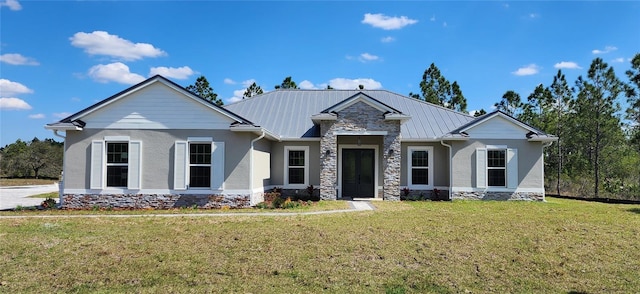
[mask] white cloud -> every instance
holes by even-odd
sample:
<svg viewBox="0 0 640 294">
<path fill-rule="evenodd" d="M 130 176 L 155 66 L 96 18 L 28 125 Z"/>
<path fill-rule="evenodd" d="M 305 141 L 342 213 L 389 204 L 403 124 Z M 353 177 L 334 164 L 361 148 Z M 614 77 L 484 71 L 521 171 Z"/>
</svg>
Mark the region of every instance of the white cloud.
<svg viewBox="0 0 640 294">
<path fill-rule="evenodd" d="M 362 23 L 370 25 L 374 27 L 379 28 L 386 30 L 391 30 L 400 29 L 408 25 L 414 24 L 418 22 L 417 20 L 411 19 L 405 16 L 397 17 L 392 17 L 381 14 L 375 14 L 365 13 Z"/>
<path fill-rule="evenodd" d="M 436 19 L 435 15 L 432 15 L 432 16 L 429 20 L 433 22 L 437 21 L 436 20 Z"/>
<path fill-rule="evenodd" d="M 378 60 L 380 59 L 379 56 L 374 55 L 367 53 L 361 53 L 358 59 L 362 62 L 365 62 Z"/>
<path fill-rule="evenodd" d="M 22 9 L 22 7 L 20 3 L 16 0 L 5 0 L 7 1 L 0 2 L 0 7 L 7 6 L 10 10 L 14 11 L 18 11 Z"/>
<path fill-rule="evenodd" d="M 329 81 L 330 86 L 335 89 L 348 89 L 352 90 L 354 89 L 358 89 L 359 85 L 363 85 L 367 89 L 371 90 L 374 89 L 378 89 L 382 88 L 381 83 L 372 79 L 364 78 L 353 79 L 339 78 L 335 78 Z"/>
<path fill-rule="evenodd" d="M 95 31 L 91 33 L 77 32 L 74 36 L 70 38 L 72 46 L 83 48 L 85 52 L 91 55 L 104 55 L 127 60 L 136 60 L 148 57 L 157 57 L 167 55 L 166 52 L 154 47 L 153 45 L 145 43 L 134 43 L 128 40 L 123 39 L 116 35 L 112 35 L 104 31 Z"/>
<path fill-rule="evenodd" d="M 604 50 L 602 50 L 596 49 L 592 50 L 592 54 L 604 54 L 617 50 L 618 48 L 614 46 L 605 46 Z"/>
<path fill-rule="evenodd" d="M 392 36 L 389 36 L 381 38 L 381 42 L 385 43 L 389 43 L 395 41 L 395 38 L 391 37 Z"/>
<path fill-rule="evenodd" d="M 28 116 L 28 118 L 33 119 L 44 119 L 45 117 L 45 115 L 41 113 L 37 113 L 39 114 L 32 114 Z"/>
<path fill-rule="evenodd" d="M 539 17 L 540 15 L 536 13 L 530 13 L 528 16 L 529 18 L 534 19 Z"/>
<path fill-rule="evenodd" d="M 303 80 L 303 81 L 298 84 L 300 85 L 298 85 L 300 89 L 317 89 L 317 87 L 311 82 L 307 80 Z"/>
<path fill-rule="evenodd" d="M 577 63 L 569 61 L 562 61 L 560 62 L 555 64 L 554 67 L 554 68 L 559 69 L 583 69 Z"/>
<path fill-rule="evenodd" d="M 511 73 L 518 76 L 524 76 L 537 74 L 539 71 L 539 69 L 541 68 L 534 64 L 531 64 L 524 67 L 519 68 L 515 71 Z"/>
<path fill-rule="evenodd" d="M 195 73 L 191 68 L 187 66 L 177 68 L 167 67 L 152 67 L 150 70 L 149 76 L 161 75 L 167 78 L 184 79 L 188 78 Z"/>
<path fill-rule="evenodd" d="M 61 118 L 59 119 L 65 118 L 71 115 L 73 113 L 66 112 L 63 112 L 59 113 L 53 113 L 53 116 L 57 118 Z"/>
<path fill-rule="evenodd" d="M 0 98 L 0 109 L 3 110 L 29 110 L 33 108 L 28 104 L 28 103 L 21 99 L 17 98 Z"/>
<path fill-rule="evenodd" d="M 624 58 L 620 57 L 618 58 L 614 58 L 616 59 L 611 60 L 611 62 L 616 63 L 622 63 L 624 62 Z"/>
<path fill-rule="evenodd" d="M 225 83 L 223 84 L 228 84 L 232 85 L 237 83 L 233 80 L 229 78 L 225 78 L 223 82 Z"/>
<path fill-rule="evenodd" d="M 8 54 L 4 54 L 0 55 L 0 61 L 3 62 L 13 65 L 39 65 L 39 64 L 35 59 L 31 58 L 25 57 L 20 54 L 6 53 Z"/>
<path fill-rule="evenodd" d="M 447 22 L 443 22 L 442 26 L 445 27 L 449 26 L 448 25 Z"/>
<path fill-rule="evenodd" d="M 17 94 L 24 94 L 33 93 L 33 90 L 32 90 L 20 83 L 11 81 L 6 79 L 0 79 L 0 96 L 8 97 L 9 96 L 13 96 Z"/>
<path fill-rule="evenodd" d="M 112 81 L 124 84 L 130 84 L 130 85 L 138 83 L 145 79 L 143 76 L 130 72 L 128 66 L 119 62 L 108 64 L 105 65 L 101 64 L 94 66 L 89 69 L 88 75 L 98 82 L 105 83 Z"/>
<path fill-rule="evenodd" d="M 247 88 L 253 84 L 253 83 L 257 81 L 254 79 L 247 79 L 249 80 L 242 81 L 242 85 L 246 88 Z"/>
<path fill-rule="evenodd" d="M 239 89 L 241 90 L 236 90 L 233 92 L 234 96 L 230 98 L 227 99 L 227 103 L 232 103 L 237 102 L 243 100 L 244 94 L 244 92 L 247 90 L 245 89 Z"/>
</svg>

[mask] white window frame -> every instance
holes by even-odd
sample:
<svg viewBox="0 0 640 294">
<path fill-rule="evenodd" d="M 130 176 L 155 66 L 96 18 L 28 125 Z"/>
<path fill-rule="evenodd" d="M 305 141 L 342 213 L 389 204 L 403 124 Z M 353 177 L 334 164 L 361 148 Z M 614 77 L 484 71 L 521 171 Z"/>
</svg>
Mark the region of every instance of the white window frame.
<svg viewBox="0 0 640 294">
<path fill-rule="evenodd" d="M 212 174 L 214 157 L 213 156 L 214 147 L 212 138 L 194 138 L 190 137 L 188 140 L 186 156 L 187 155 L 186 169 L 187 189 L 190 190 L 212 190 L 212 180 L 213 176 Z M 191 163 L 191 154 L 190 152 L 192 144 L 209 144 L 211 149 L 210 162 L 209 164 L 201 164 Z M 193 187 L 190 185 L 191 181 L 191 175 L 190 173 L 192 165 L 194 167 L 209 167 L 209 185 L 205 187 Z"/>
<path fill-rule="evenodd" d="M 129 167 L 130 150 L 129 141 L 119 140 L 105 140 L 104 145 L 105 143 L 104 152 L 104 162 L 105 166 L 104 177 L 104 184 L 105 188 L 112 188 L 127 189 L 130 175 L 129 173 L 130 165 Z M 108 168 L 113 166 L 127 167 L 127 185 L 123 186 L 108 186 Z M 127 144 L 127 163 L 108 163 L 108 156 L 109 144 Z"/>
<path fill-rule="evenodd" d="M 216 193 L 221 193 L 225 188 L 225 142 L 221 141 L 214 141 L 212 137 L 188 137 L 187 140 L 179 140 L 174 142 L 174 158 L 173 171 L 174 175 L 173 184 L 173 189 L 177 191 L 181 191 L 190 190 L 193 194 Z M 210 187 L 192 187 L 188 185 L 190 181 L 190 143 L 211 144 L 211 166 Z"/>
<path fill-rule="evenodd" d="M 433 189 L 434 185 L 433 180 L 434 169 L 433 152 L 434 149 L 433 146 L 407 146 L 407 186 L 411 189 L 424 190 Z M 414 168 L 412 164 L 412 159 L 413 151 L 426 151 L 428 156 L 427 155 L 428 163 L 428 167 L 415 167 L 415 168 L 426 169 L 428 170 L 428 185 L 418 184 L 413 185 L 412 180 L 412 171 Z"/>
<path fill-rule="evenodd" d="M 89 188 L 95 192 L 95 190 L 109 191 L 109 193 L 129 193 L 124 191 L 140 190 L 142 183 L 142 141 L 131 140 L 128 136 L 106 136 L 101 140 L 91 140 L 91 147 L 89 181 Z M 124 186 L 107 186 L 107 171 L 109 166 L 127 166 L 128 170 L 127 175 L 127 184 Z M 128 148 L 127 153 L 127 163 L 107 163 L 108 144 L 121 143 L 127 144 Z"/>
<path fill-rule="evenodd" d="M 480 189 L 484 189 L 488 191 L 515 191 L 520 186 L 518 159 L 518 148 L 510 148 L 505 145 L 487 145 L 485 148 L 476 148 L 476 188 Z M 506 155 L 505 164 L 505 186 L 488 186 L 488 170 L 493 168 L 488 168 L 488 151 L 492 151 L 495 150 L 505 150 Z"/>
<path fill-rule="evenodd" d="M 486 163 L 486 170 L 487 168 L 486 177 L 486 186 L 489 188 L 506 188 L 508 184 L 508 148 L 505 146 L 487 146 Z M 489 151 L 504 151 L 504 167 L 489 167 Z M 490 185 L 489 174 L 489 170 L 504 170 L 504 185 L 500 186 L 494 186 Z"/>
<path fill-rule="evenodd" d="M 309 146 L 284 146 L 284 167 L 283 171 L 284 175 L 284 185 L 283 183 L 284 188 L 295 189 L 306 188 L 309 184 Z M 304 184 L 289 184 L 289 168 L 293 167 L 298 168 L 302 166 L 289 166 L 289 151 L 304 151 Z"/>
</svg>

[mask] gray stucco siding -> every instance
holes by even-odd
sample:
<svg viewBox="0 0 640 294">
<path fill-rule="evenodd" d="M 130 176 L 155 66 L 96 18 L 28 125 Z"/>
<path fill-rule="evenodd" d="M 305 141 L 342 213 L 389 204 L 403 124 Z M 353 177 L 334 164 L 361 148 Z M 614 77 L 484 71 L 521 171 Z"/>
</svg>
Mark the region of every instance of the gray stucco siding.
<svg viewBox="0 0 640 294">
<path fill-rule="evenodd" d="M 141 189 L 173 189 L 174 172 L 173 172 L 175 145 L 175 141 L 185 141 L 190 137 L 212 137 L 214 142 L 225 142 L 225 189 L 249 189 L 249 156 L 250 140 L 256 136 L 245 133 L 236 133 L 224 130 L 108 130 L 86 129 L 82 131 L 67 132 L 65 156 L 65 179 L 64 183 L 65 189 L 90 189 L 91 153 L 91 140 L 103 140 L 105 136 L 128 136 L 131 141 L 142 141 L 142 147 L 142 180 Z"/>
<path fill-rule="evenodd" d="M 476 148 L 486 148 L 487 145 L 505 145 L 509 148 L 517 149 L 518 155 L 518 188 L 543 188 L 543 164 L 542 155 L 543 150 L 541 142 L 529 142 L 525 140 L 509 140 L 486 139 L 482 140 L 472 140 L 452 143 L 453 161 L 453 187 L 464 187 L 473 188 L 477 187 L 476 182 Z"/>
<path fill-rule="evenodd" d="M 271 177 L 271 185 L 281 187 L 285 186 L 284 179 L 284 167 L 285 163 L 284 154 L 285 146 L 305 146 L 309 147 L 309 184 L 317 187 L 320 183 L 320 145 L 319 141 L 284 141 L 282 142 L 272 142 L 271 149 L 271 166 L 272 170 Z"/>
<path fill-rule="evenodd" d="M 254 143 L 253 168 L 253 187 L 254 189 L 271 185 L 271 141 L 264 138 Z"/>
<path fill-rule="evenodd" d="M 447 147 L 443 146 L 439 143 L 427 142 L 422 143 L 416 142 L 408 142 L 402 143 L 401 174 L 401 186 L 408 186 L 408 146 L 426 146 L 433 147 L 433 163 L 430 163 L 430 166 L 433 170 L 433 187 L 449 187 L 449 151 Z"/>
</svg>

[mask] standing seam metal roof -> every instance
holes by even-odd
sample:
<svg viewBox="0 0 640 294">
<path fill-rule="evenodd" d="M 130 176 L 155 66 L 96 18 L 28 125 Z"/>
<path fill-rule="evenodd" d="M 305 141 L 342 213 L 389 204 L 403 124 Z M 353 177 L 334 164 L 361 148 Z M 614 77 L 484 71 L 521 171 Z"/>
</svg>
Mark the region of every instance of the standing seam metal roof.
<svg viewBox="0 0 640 294">
<path fill-rule="evenodd" d="M 251 121 L 256 124 L 285 139 L 317 137 L 318 133 L 315 129 L 311 117 L 336 104 L 359 93 L 362 93 L 404 113 L 412 118 L 401 125 L 401 135 L 403 139 L 433 139 L 438 138 L 474 120 L 472 116 L 419 100 L 384 90 L 322 90 L 280 89 L 249 98 L 224 106 L 228 110 Z"/>
</svg>

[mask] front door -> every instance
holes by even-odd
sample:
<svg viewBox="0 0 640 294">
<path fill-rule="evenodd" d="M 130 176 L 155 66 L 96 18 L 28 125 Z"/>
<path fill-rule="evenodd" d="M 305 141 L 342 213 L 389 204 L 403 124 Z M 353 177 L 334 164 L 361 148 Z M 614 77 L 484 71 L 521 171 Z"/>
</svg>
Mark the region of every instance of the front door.
<svg viewBox="0 0 640 294">
<path fill-rule="evenodd" d="M 374 177 L 375 173 L 374 168 L 375 164 L 374 163 L 375 158 L 374 149 L 342 149 L 342 197 L 356 197 L 360 198 L 365 197 L 374 197 Z"/>
</svg>

